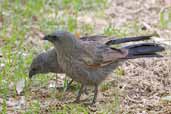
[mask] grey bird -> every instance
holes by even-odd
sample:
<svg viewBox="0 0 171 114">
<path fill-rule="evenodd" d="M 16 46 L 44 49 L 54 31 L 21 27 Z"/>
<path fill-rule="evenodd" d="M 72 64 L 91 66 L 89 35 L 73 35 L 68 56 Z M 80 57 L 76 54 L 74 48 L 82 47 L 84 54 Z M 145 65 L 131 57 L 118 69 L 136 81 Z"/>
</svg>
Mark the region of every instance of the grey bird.
<svg viewBox="0 0 171 114">
<path fill-rule="evenodd" d="M 59 65 L 67 75 L 67 76 L 71 77 L 74 81 L 81 83 L 81 86 L 75 101 L 79 102 L 84 86 L 90 85 L 94 86 L 94 96 L 92 102 L 92 104 L 94 104 L 96 100 L 98 91 L 98 85 L 105 80 L 107 76 L 109 76 L 118 65 L 121 62 L 130 58 L 138 57 L 138 55 L 148 55 L 157 52 L 162 51 L 165 49 L 163 47 L 156 44 L 136 45 L 128 46 L 124 48 L 116 49 L 117 48 L 112 48 L 106 45 L 100 44 L 96 42 L 81 42 L 80 40 L 76 39 L 74 35 L 68 32 L 64 31 L 57 31 L 49 35 L 47 35 L 42 39 L 50 41 L 54 46 L 57 54 L 57 61 Z M 146 47 L 150 46 L 150 49 L 146 48 Z M 145 46 L 145 50 L 144 49 Z"/>
<path fill-rule="evenodd" d="M 43 74 L 51 72 L 54 73 L 63 73 L 63 71 L 59 65 L 56 58 L 57 57 L 55 49 L 51 49 L 45 52 L 43 52 L 34 58 L 33 58 L 32 62 L 30 66 L 29 73 L 29 78 L 32 78 L 32 76 L 38 74 L 42 73 Z"/>
<path fill-rule="evenodd" d="M 64 73 L 62 69 L 59 65 L 57 61 L 57 54 L 55 50 L 55 48 L 54 48 L 52 49 L 51 49 L 45 52 L 40 53 L 39 55 L 34 58 L 33 59 L 29 69 L 29 78 L 31 79 L 34 75 L 38 74 L 42 74 L 51 73 L 49 72 L 54 73 Z M 66 89 L 68 89 L 73 81 L 72 79 L 67 85 Z"/>
<path fill-rule="evenodd" d="M 53 49 L 49 49 L 48 51 L 40 53 L 40 54 L 33 58 L 32 62 L 29 69 L 29 78 L 31 79 L 34 75 L 39 74 L 53 73 L 64 73 L 62 69 L 59 65 L 57 61 L 57 54 L 54 48 Z M 84 36 L 79 38 L 81 41 L 86 42 L 95 42 L 101 44 L 105 44 L 110 45 L 123 43 L 128 42 L 147 40 L 150 39 L 151 35 L 143 36 L 130 37 L 124 38 L 119 38 L 109 37 L 102 35 L 96 35 L 92 36 Z M 68 84 L 67 86 L 67 90 L 68 89 L 70 85 L 73 81 L 72 79 Z"/>
</svg>

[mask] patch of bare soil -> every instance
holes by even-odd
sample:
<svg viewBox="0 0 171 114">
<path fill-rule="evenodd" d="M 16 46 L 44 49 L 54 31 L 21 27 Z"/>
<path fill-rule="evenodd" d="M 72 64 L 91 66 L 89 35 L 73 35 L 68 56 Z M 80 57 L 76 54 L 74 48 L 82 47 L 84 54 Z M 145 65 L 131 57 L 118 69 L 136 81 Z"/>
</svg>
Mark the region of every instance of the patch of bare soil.
<svg viewBox="0 0 171 114">
<path fill-rule="evenodd" d="M 169 99 L 171 95 L 171 57 L 164 57 L 162 58 L 144 58 L 132 60 L 127 61 L 126 63 L 122 65 L 122 69 L 123 68 L 125 72 L 125 76 L 123 76 L 121 82 L 120 80 L 119 84 L 122 89 L 124 93 L 122 97 L 121 98 L 122 111 L 125 113 L 137 114 L 141 113 L 146 114 L 170 114 L 171 112 L 171 99 Z"/>
<path fill-rule="evenodd" d="M 144 22 L 149 24 L 152 25 L 158 24 L 159 20 L 159 15 L 160 11 L 164 4 L 165 3 L 161 0 L 134 0 L 136 1 L 128 0 L 129 1 L 121 0 L 113 0 L 111 1 L 111 5 L 106 11 L 106 15 L 107 13 L 110 17 L 111 16 L 113 24 L 117 26 L 123 25 L 125 23 L 131 21 Z"/>
</svg>

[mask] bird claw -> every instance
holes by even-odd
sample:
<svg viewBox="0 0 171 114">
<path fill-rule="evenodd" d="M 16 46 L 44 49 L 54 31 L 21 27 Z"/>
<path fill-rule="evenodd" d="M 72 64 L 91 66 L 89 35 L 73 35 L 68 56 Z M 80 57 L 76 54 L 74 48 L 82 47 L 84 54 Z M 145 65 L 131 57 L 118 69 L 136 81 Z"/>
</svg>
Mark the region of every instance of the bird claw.
<svg viewBox="0 0 171 114">
<path fill-rule="evenodd" d="M 94 99 L 93 100 L 90 104 L 90 105 L 94 105 L 96 102 Z"/>
<path fill-rule="evenodd" d="M 87 96 L 88 94 L 87 87 L 85 87 L 83 91 L 83 94 L 84 92 Z"/>
<path fill-rule="evenodd" d="M 65 91 L 68 91 L 70 88 L 73 81 L 72 79 L 71 82 L 70 80 L 65 89 Z"/>
<path fill-rule="evenodd" d="M 80 101 L 81 100 L 77 99 L 72 102 L 76 103 L 79 103 Z"/>
</svg>

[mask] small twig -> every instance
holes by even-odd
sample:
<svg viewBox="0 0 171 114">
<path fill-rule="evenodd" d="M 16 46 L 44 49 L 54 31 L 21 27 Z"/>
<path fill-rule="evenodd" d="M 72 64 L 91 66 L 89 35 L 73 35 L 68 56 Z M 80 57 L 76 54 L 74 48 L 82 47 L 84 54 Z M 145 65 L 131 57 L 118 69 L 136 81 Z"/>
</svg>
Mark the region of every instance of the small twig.
<svg viewBox="0 0 171 114">
<path fill-rule="evenodd" d="M 148 24 L 144 22 L 142 22 L 143 26 L 150 30 L 150 31 L 154 31 L 154 29 Z"/>
<path fill-rule="evenodd" d="M 141 101 L 135 100 L 131 98 L 127 95 L 128 100 L 129 100 L 136 103 L 144 103 Z"/>
</svg>

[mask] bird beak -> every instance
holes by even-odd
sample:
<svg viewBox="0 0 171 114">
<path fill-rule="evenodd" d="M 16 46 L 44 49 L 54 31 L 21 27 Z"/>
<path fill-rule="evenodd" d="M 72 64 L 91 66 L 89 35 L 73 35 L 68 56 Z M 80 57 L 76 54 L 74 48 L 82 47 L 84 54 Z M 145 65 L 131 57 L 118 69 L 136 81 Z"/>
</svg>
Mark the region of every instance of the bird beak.
<svg viewBox="0 0 171 114">
<path fill-rule="evenodd" d="M 58 38 L 55 36 L 51 35 L 47 35 L 43 37 L 43 40 L 47 40 L 51 42 L 53 42 L 57 40 Z"/>
<path fill-rule="evenodd" d="M 50 35 L 47 35 L 43 37 L 43 40 L 47 40 L 50 41 L 52 39 Z"/>
<path fill-rule="evenodd" d="M 31 79 L 34 74 L 32 71 L 29 71 L 29 78 Z"/>
</svg>

